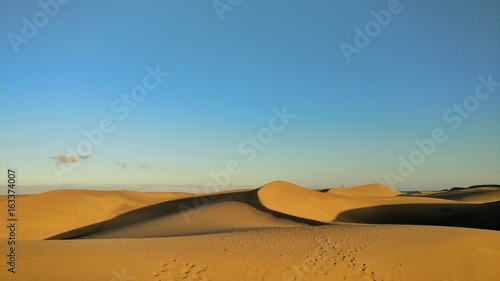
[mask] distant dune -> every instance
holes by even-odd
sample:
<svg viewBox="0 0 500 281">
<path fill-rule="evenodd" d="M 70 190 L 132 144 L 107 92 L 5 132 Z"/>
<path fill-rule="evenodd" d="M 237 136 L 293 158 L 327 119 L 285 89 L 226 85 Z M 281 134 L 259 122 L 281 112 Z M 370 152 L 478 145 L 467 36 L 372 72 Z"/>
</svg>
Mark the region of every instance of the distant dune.
<svg viewBox="0 0 500 281">
<path fill-rule="evenodd" d="M 326 223 L 337 222 L 430 225 L 467 227 L 500 230 L 500 220 L 492 217 L 495 213 L 500 213 L 500 188 L 477 188 L 469 190 L 452 191 L 436 196 L 431 194 L 419 196 L 401 196 L 400 192 L 379 184 L 375 184 L 349 188 L 331 189 L 326 192 L 317 192 L 285 182 L 274 182 L 262 187 L 258 192 L 260 200 L 265 207 L 274 211 L 298 217 Z M 460 198 L 460 201 L 448 200 L 452 198 Z M 454 194 L 460 192 L 460 195 Z"/>
<path fill-rule="evenodd" d="M 347 196 L 375 197 L 393 196 L 400 195 L 401 192 L 381 184 L 377 183 L 375 184 L 371 184 L 360 186 L 351 187 L 343 188 L 332 188 L 327 191 L 328 194 Z"/>
<path fill-rule="evenodd" d="M 500 280 L 500 187 L 490 186 L 442 191 L 405 194 L 380 184 L 315 191 L 283 181 L 276 181 L 252 190 L 240 190 L 210 194 L 120 191 L 62 190 L 18 197 L 17 212 L 19 218 L 17 232 L 19 253 L 17 279 L 5 279 L 7 272 L 5 263 L 0 266 L 0 280 L 111 280 L 124 270 L 138 280 L 404 280 Z M 6 221 L 6 212 L 1 212 L 0 219 Z M 7 243 L 2 243 L 1 250 L 7 252 Z M 8 236 L 2 231 L 0 239 L 5 240 Z M 0 197 L 0 203 L 6 200 Z"/>
<path fill-rule="evenodd" d="M 483 186 L 481 187 L 475 187 L 460 189 L 455 189 L 443 191 L 429 192 L 419 194 L 415 194 L 412 196 L 416 196 L 432 198 L 438 198 L 456 201 L 462 202 L 477 203 L 481 203 L 496 202 L 500 201 L 500 186 Z"/>
</svg>

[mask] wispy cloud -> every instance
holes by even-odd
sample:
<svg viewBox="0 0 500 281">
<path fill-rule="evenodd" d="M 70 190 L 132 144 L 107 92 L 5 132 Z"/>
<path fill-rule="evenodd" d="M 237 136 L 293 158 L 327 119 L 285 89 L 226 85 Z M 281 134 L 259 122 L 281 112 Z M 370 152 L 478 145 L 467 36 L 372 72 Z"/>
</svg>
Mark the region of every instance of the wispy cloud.
<svg viewBox="0 0 500 281">
<path fill-rule="evenodd" d="M 82 156 L 75 156 L 67 154 L 60 154 L 49 158 L 52 159 L 54 159 L 56 163 L 56 166 L 58 166 L 65 163 L 72 163 L 79 162 L 91 156 L 92 155 Z"/>
<path fill-rule="evenodd" d="M 114 163 L 118 165 L 123 169 L 125 169 L 129 167 L 129 166 L 134 167 L 138 167 L 142 169 L 148 169 L 152 166 L 150 164 L 146 163 L 134 163 L 130 165 L 128 163 L 124 162 L 117 161 Z"/>
<path fill-rule="evenodd" d="M 123 169 L 128 168 L 128 164 L 123 162 L 117 162 L 119 161 L 115 162 L 117 164 Z"/>
</svg>

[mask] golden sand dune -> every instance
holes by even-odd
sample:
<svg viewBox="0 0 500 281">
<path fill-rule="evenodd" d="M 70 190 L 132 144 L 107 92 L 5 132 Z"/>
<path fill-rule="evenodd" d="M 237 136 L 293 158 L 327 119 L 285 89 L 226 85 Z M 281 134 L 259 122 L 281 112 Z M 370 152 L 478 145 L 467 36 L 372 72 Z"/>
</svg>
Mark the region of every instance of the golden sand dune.
<svg viewBox="0 0 500 281">
<path fill-rule="evenodd" d="M 17 198 L 17 263 L 15 276 L 7 271 L 9 264 L 0 264 L 0 280 L 129 280 L 374 280 L 500 280 L 500 231 L 498 187 L 486 187 L 406 195 L 379 184 L 322 191 L 315 191 L 283 181 L 276 181 L 253 190 L 228 191 L 211 194 L 165 193 L 144 193 L 129 191 L 59 190 Z M 8 253 L 8 245 L 6 241 L 0 245 L 0 251 Z M 7 212 L 1 212 L 0 219 L 5 221 Z M 2 231 L 1 239 L 5 240 L 8 236 Z"/>
</svg>

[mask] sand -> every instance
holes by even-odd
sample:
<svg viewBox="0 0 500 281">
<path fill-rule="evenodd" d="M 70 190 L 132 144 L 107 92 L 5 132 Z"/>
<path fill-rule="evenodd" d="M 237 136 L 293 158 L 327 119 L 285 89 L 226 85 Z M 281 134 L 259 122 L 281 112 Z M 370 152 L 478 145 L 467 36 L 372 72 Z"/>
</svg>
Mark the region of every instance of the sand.
<svg viewBox="0 0 500 281">
<path fill-rule="evenodd" d="M 16 251 L 16 274 L 8 272 L 9 266 L 3 261 L 0 266 L 0 280 L 222 280 L 461 280 L 500 280 L 499 187 L 494 186 L 446 191 L 405 194 L 380 184 L 315 191 L 279 180 L 254 190 L 242 190 L 212 194 L 168 193 L 147 193 L 124 191 L 58 190 L 18 198 L 18 213 Z M 7 234 L 1 231 L 0 253 L 8 253 Z M 6 212 L 1 212 L 0 219 L 6 221 Z M 6 203 L 1 197 L 0 204 Z"/>
</svg>

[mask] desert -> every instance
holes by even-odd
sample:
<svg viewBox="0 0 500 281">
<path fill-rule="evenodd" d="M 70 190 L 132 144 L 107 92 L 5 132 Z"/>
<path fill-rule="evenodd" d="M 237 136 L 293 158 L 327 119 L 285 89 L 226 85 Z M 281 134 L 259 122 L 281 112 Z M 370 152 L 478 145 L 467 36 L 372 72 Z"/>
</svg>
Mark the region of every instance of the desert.
<svg viewBox="0 0 500 281">
<path fill-rule="evenodd" d="M 9 264 L 3 262 L 1 269 L 2 280 L 94 280 L 382 280 L 497 280 L 500 276 L 500 223 L 498 216 L 500 209 L 500 187 L 494 185 L 438 191 L 403 193 L 380 184 L 318 190 L 313 190 L 283 181 L 275 181 L 254 189 L 227 191 L 211 194 L 159 192 L 73 190 L 59 190 L 18 197 L 15 279 L 8 273 Z M 2 233 L 2 252 L 7 252 L 7 235 Z M 2 196 L 0 204 L 4 204 L 7 198 Z M 1 220 L 8 218 L 2 213 Z"/>
<path fill-rule="evenodd" d="M 416 1 L 409 0 L 339 1 L 161 0 L 119 1 L 24 0 L 0 2 L 0 154 L 0 281 L 278 281 L 297 280 L 472 281 L 500 281 L 500 0 Z"/>
</svg>

